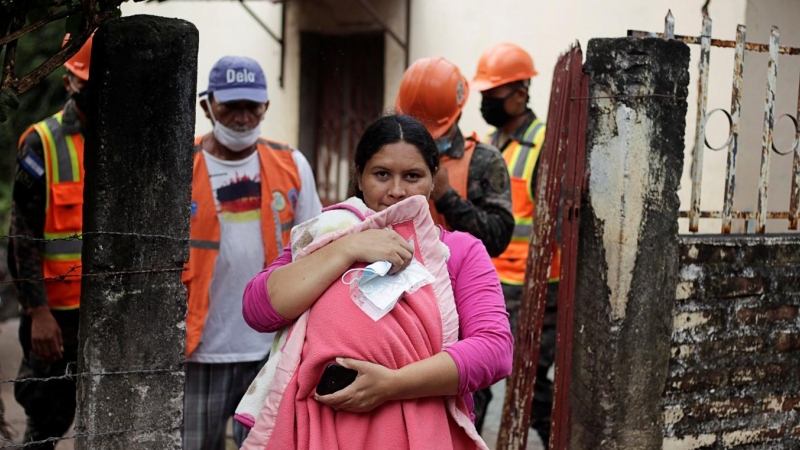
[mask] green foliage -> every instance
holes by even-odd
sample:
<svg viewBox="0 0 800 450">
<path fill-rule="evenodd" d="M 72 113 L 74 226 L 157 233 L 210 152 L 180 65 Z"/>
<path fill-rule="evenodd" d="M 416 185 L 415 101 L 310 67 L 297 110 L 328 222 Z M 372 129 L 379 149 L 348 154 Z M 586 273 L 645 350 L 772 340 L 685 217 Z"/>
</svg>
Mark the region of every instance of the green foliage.
<svg viewBox="0 0 800 450">
<path fill-rule="evenodd" d="M 30 90 L 17 98 L 16 94 L 8 90 L 0 92 L 0 102 L 17 99 L 20 107 L 10 110 L 6 122 L 0 117 L 0 234 L 6 234 L 11 200 L 11 188 L 17 151 L 17 140 L 27 127 L 52 115 L 64 106 L 67 96 L 62 84 L 61 77 L 65 73 L 64 69 L 59 69 Z M 16 56 L 16 65 L 19 73 L 27 73 L 45 61 L 60 48 L 64 33 L 65 19 L 47 25 L 42 28 L 20 38 Z M 2 113 L 2 108 L 0 104 L 0 116 Z"/>
<path fill-rule="evenodd" d="M 19 101 L 18 97 L 15 92 L 9 89 L 0 90 L 0 122 L 5 122 L 8 117 L 8 112 L 11 110 L 16 110 L 19 106 Z"/>
</svg>

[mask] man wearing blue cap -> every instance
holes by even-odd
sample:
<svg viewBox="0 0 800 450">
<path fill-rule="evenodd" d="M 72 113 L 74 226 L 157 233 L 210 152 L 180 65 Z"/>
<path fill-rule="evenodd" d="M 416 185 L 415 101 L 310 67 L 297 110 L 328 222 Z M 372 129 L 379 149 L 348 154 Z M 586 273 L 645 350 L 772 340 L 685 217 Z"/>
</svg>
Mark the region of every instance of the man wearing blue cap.
<svg viewBox="0 0 800 450">
<path fill-rule="evenodd" d="M 197 138 L 194 159 L 190 231 L 190 256 L 182 279 L 188 292 L 185 395 L 183 449 L 223 450 L 227 420 L 234 414 L 236 406 L 264 363 L 273 341 L 273 335 L 258 333 L 247 326 L 242 316 L 242 297 L 247 282 L 276 258 L 289 241 L 292 226 L 312 218 L 322 211 L 311 166 L 298 150 L 260 137 L 260 124 L 270 104 L 265 76 L 257 61 L 245 57 L 225 56 L 216 63 L 210 72 L 208 89 L 201 94 L 201 105 L 213 125 L 213 132 Z M 234 434 L 239 446 L 244 438 L 243 429 L 235 423 Z"/>
</svg>

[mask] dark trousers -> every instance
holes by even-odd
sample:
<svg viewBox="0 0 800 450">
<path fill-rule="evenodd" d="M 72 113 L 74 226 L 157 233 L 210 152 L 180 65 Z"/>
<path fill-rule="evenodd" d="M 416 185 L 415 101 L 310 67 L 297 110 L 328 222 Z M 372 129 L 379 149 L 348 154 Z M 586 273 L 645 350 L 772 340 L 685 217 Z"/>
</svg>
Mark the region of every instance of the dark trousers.
<svg viewBox="0 0 800 450">
<path fill-rule="evenodd" d="M 544 320 L 535 382 L 530 421 L 531 427 L 535 429 L 546 446 L 549 440 L 552 408 L 553 402 L 553 383 L 547 377 L 548 371 L 554 365 L 555 352 L 558 292 L 558 283 L 550 283 L 548 287 Z M 518 330 L 518 322 L 519 312 L 522 295 L 522 286 L 502 284 L 503 291 L 512 332 L 516 340 Z M 480 434 L 483 424 L 485 415 L 492 397 L 491 390 L 487 388 L 474 393 L 476 424 L 477 429 Z"/>
<path fill-rule="evenodd" d="M 24 442 L 39 441 L 54 437 L 62 437 L 73 423 L 76 407 L 76 384 L 74 380 L 54 380 L 48 381 L 15 382 L 14 393 L 16 400 L 24 409 L 27 416 L 27 424 Z M 70 369 L 74 373 L 77 369 L 79 309 L 63 311 L 52 310 L 53 315 L 61 329 L 64 348 L 63 359 L 56 361 L 44 361 L 31 351 L 31 318 L 27 316 L 20 318 L 19 337 L 23 352 L 23 357 L 17 379 L 32 378 L 46 378 L 64 375 L 68 364 L 72 363 Z M 25 450 L 51 450 L 55 448 L 55 443 L 28 446 Z"/>
</svg>

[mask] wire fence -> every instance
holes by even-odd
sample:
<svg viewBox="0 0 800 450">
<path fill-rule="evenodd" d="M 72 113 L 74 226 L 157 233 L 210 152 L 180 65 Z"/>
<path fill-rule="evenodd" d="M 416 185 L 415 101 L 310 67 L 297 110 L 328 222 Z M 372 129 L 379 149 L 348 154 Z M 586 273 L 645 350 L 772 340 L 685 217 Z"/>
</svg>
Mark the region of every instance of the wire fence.
<svg viewBox="0 0 800 450">
<path fill-rule="evenodd" d="M 0 446 L 0 449 L 19 449 L 54 443 L 61 441 L 73 440 L 85 438 L 91 438 L 106 437 L 132 433 L 146 433 L 162 431 L 174 431 L 179 430 L 183 427 L 165 426 L 167 427 L 145 428 L 134 428 L 97 433 L 77 432 L 71 436 L 49 438 L 44 440 L 27 442 L 18 444 L 12 444 Z M 0 440 L 7 442 L 13 442 L 5 439 L 0 438 Z"/>
<path fill-rule="evenodd" d="M 80 378 L 139 375 L 143 376 L 184 374 L 183 364 L 176 368 L 146 368 L 111 371 L 91 372 L 77 372 L 77 362 L 68 362 L 63 374 L 45 377 L 32 377 L 5 379 L 0 379 L 0 385 L 60 381 L 76 381 Z M 130 428 L 100 432 L 87 432 L 76 422 L 74 434 L 61 437 L 52 437 L 42 440 L 17 443 L 0 435 L 0 449 L 21 449 L 55 444 L 61 441 L 109 437 L 135 433 L 171 432 L 183 428 L 171 425 L 140 428 Z M 81 265 L 76 264 L 57 276 L 35 276 L 1 279 L 0 285 L 33 282 L 61 281 L 85 278 L 130 275 L 148 275 L 152 274 L 181 272 L 186 271 L 185 267 L 161 267 L 124 270 L 113 270 L 84 273 L 80 273 Z M 59 241 L 79 241 L 88 236 L 105 236 L 154 240 L 165 240 L 188 244 L 190 239 L 161 234 L 155 234 L 111 231 L 91 231 L 52 239 L 23 235 L 0 235 L 0 241 L 18 240 L 42 244 Z"/>
</svg>

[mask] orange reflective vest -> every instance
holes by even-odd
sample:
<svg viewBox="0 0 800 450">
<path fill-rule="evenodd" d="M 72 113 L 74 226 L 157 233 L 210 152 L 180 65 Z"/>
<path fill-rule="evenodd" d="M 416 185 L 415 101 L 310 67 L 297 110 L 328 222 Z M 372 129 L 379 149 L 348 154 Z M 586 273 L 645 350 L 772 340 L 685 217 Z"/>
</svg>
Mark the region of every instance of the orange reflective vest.
<svg viewBox="0 0 800 450">
<path fill-rule="evenodd" d="M 20 146 L 29 133 L 35 132 L 39 135 L 43 148 L 46 178 L 46 191 L 45 222 L 42 235 L 46 241 L 40 248 L 43 270 L 43 275 L 46 279 L 66 275 L 71 276 L 62 280 L 49 280 L 43 282 L 50 309 L 65 310 L 80 308 L 80 278 L 81 270 L 82 241 L 74 239 L 57 240 L 76 236 L 80 237 L 82 233 L 82 219 L 84 176 L 83 160 L 84 152 L 84 141 L 81 133 L 65 134 L 62 127 L 63 109 L 51 117 L 32 126 L 20 139 Z"/>
<path fill-rule="evenodd" d="M 199 146 L 202 140 L 202 136 L 195 141 L 196 151 L 194 158 L 190 231 L 190 256 L 182 278 L 187 289 L 188 303 L 186 322 L 187 333 L 186 352 L 187 357 L 197 348 L 201 339 L 209 308 L 209 291 L 220 246 L 221 235 L 217 209 L 205 159 Z M 261 226 L 266 266 L 270 264 L 290 241 L 290 231 L 294 224 L 294 205 L 301 187 L 300 176 L 292 155 L 292 149 L 285 145 L 262 139 L 258 140 L 257 149 L 260 164 L 261 192 Z M 231 314 L 242 314 L 239 310 Z"/>
<path fill-rule="evenodd" d="M 477 136 L 474 132 L 473 135 L 465 138 L 465 144 L 464 153 L 461 158 L 452 158 L 445 155 L 440 158 L 440 166 L 446 168 L 448 172 L 448 180 L 450 185 L 462 199 L 468 199 L 468 182 L 469 168 L 474 151 L 476 146 L 479 141 Z M 452 231 L 452 227 L 449 226 L 444 215 L 436 210 L 435 203 L 432 199 L 429 202 L 431 214 L 434 222 L 446 229 Z"/>
<path fill-rule="evenodd" d="M 510 173 L 513 214 L 515 221 L 515 227 L 510 244 L 502 254 L 492 259 L 502 283 L 514 285 L 523 285 L 533 223 L 534 207 L 534 197 L 531 187 L 531 181 L 542 148 L 546 128 L 544 123 L 538 119 L 534 119 L 525 132 L 522 141 L 511 140 L 502 152 Z M 550 282 L 557 282 L 560 277 L 560 249 L 554 239 L 554 246 L 550 269 Z"/>
</svg>

